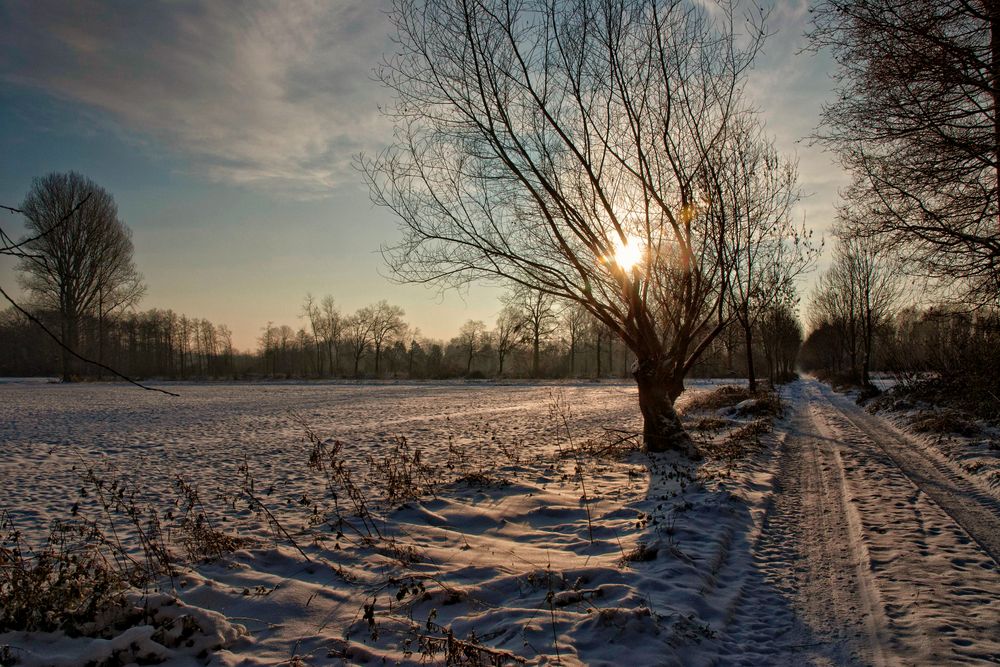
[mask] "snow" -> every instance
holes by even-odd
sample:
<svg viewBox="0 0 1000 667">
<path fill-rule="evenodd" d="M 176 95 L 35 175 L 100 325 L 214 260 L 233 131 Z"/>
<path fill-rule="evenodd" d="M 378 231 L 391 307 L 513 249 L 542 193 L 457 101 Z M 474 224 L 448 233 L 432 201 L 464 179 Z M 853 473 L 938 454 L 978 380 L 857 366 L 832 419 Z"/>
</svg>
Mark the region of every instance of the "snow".
<svg viewBox="0 0 1000 667">
<path fill-rule="evenodd" d="M 142 506 L 156 507 L 180 557 L 178 478 L 195 487 L 214 526 L 247 540 L 219 559 L 190 563 L 150 592 L 132 591 L 163 615 L 100 638 L 18 633 L 0 634 L 0 642 L 25 664 L 58 664 L 68 656 L 232 665 L 301 664 L 442 664 L 448 651 L 500 662 L 539 664 L 839 664 L 988 659 L 997 650 L 1000 588 L 995 564 L 937 502 L 913 491 L 914 482 L 849 419 L 863 413 L 810 383 L 797 383 L 785 392 L 789 416 L 761 439 L 760 449 L 733 462 L 706 461 L 695 467 L 670 455 L 647 455 L 613 446 L 605 429 L 638 429 L 636 391 L 631 383 L 453 383 L 171 385 L 179 399 L 114 385 L 9 384 L 0 386 L 0 505 L 29 540 L 42 540 L 52 520 L 99 512 L 93 494 L 81 497 L 88 468 L 96 478 L 134 483 Z M 329 491 L 332 461 L 366 499 L 369 523 L 358 520 L 342 484 L 335 500 Z M 159 629 L 167 617 L 193 619 L 183 642 Z M 406 495 L 392 479 L 404 472 L 423 493 Z M 277 523 L 245 502 L 248 487 Z M 680 403 L 716 385 L 696 382 Z"/>
</svg>

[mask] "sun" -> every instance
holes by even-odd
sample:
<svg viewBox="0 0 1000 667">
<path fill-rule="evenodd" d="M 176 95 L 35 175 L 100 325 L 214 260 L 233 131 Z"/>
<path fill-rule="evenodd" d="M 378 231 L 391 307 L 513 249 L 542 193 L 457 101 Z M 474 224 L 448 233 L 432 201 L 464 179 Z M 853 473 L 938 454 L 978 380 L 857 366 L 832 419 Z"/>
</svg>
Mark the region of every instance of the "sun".
<svg viewBox="0 0 1000 667">
<path fill-rule="evenodd" d="M 643 250 L 638 239 L 629 236 L 623 243 L 619 238 L 615 238 L 615 249 L 614 260 L 617 265 L 626 272 L 631 270 L 643 260 Z"/>
</svg>

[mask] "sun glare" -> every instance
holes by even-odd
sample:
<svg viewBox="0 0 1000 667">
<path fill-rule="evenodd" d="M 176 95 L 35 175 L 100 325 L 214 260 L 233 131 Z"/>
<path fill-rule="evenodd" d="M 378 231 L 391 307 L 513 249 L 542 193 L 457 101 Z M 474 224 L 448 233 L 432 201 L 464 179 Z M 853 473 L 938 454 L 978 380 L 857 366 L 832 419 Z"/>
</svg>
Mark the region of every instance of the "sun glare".
<svg viewBox="0 0 1000 667">
<path fill-rule="evenodd" d="M 619 239 L 615 239 L 615 247 L 614 262 L 621 268 L 626 271 L 631 271 L 642 260 L 643 252 L 639 240 L 629 237 L 623 242 Z"/>
</svg>

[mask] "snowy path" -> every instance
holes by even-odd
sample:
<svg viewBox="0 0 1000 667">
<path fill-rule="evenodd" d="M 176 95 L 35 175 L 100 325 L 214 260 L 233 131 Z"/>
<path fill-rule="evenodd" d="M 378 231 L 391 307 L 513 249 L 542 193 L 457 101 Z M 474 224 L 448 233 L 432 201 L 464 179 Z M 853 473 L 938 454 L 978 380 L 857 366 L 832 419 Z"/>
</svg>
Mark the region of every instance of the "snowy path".
<svg viewBox="0 0 1000 667">
<path fill-rule="evenodd" d="M 929 457 L 885 420 L 870 415 L 816 381 L 804 381 L 791 386 L 786 397 L 794 409 L 779 456 L 774 498 L 765 516 L 755 553 L 766 579 L 791 599 L 797 617 L 776 620 L 772 632 L 803 661 L 818 664 L 941 664 L 992 663 L 1000 662 L 1000 513 L 994 501 L 982 495 L 960 473 Z M 744 608 L 758 603 L 749 596 Z"/>
</svg>

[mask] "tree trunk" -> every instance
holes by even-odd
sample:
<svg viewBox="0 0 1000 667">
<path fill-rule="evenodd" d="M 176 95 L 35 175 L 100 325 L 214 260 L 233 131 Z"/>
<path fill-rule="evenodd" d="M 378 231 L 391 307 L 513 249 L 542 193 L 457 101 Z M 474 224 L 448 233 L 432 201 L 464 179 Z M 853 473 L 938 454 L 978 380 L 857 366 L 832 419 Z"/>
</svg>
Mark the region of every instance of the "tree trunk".
<svg viewBox="0 0 1000 667">
<path fill-rule="evenodd" d="M 751 392 L 755 392 L 757 388 L 753 355 L 752 327 L 743 324 L 746 352 L 746 362 L 748 382 L 748 387 Z"/>
<path fill-rule="evenodd" d="M 685 432 L 673 405 L 674 400 L 683 390 L 683 383 L 678 381 L 659 360 L 641 360 L 637 362 L 634 374 L 638 387 L 640 409 L 643 417 L 643 438 L 645 450 L 651 452 L 679 451 L 690 455 L 695 451 L 691 437 Z"/>
<path fill-rule="evenodd" d="M 63 382 L 71 382 L 73 378 L 73 358 L 68 349 L 76 350 L 76 325 L 71 317 L 64 315 L 62 319 L 62 339 L 64 346 L 61 351 L 62 368 Z"/>
<path fill-rule="evenodd" d="M 532 378 L 538 378 L 540 374 L 540 337 L 537 331 L 536 332 L 533 339 Z"/>
<path fill-rule="evenodd" d="M 600 333 L 597 333 L 596 338 L 596 377 L 599 378 L 601 377 L 601 372 L 602 354 L 601 343 L 602 337 Z"/>
</svg>

